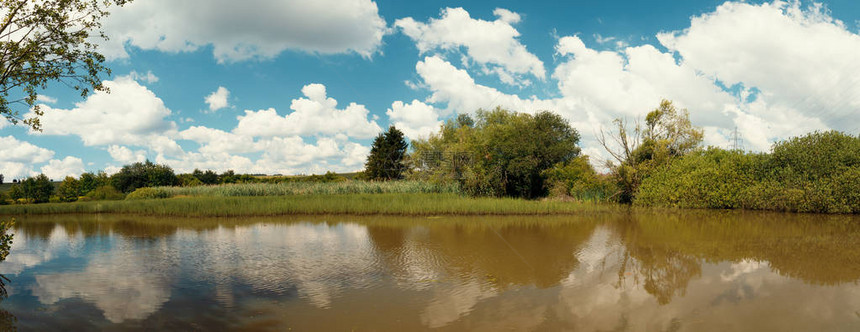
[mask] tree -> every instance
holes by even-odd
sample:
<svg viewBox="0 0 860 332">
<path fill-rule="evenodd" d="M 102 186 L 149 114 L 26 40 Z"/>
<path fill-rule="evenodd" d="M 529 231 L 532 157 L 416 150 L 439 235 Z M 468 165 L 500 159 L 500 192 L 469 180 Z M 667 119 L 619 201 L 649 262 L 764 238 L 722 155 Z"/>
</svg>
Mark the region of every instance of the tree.
<svg viewBox="0 0 860 332">
<path fill-rule="evenodd" d="M 77 200 L 79 196 L 83 196 L 81 190 L 80 181 L 71 176 L 67 176 L 57 189 L 57 194 L 61 201 L 68 202 L 72 202 Z"/>
<path fill-rule="evenodd" d="M 405 161 L 406 152 L 408 145 L 404 138 L 404 134 L 394 126 L 390 126 L 387 132 L 379 134 L 374 140 L 371 150 L 366 163 L 365 173 L 368 179 L 373 180 L 387 180 L 402 179 L 407 168 Z"/>
<path fill-rule="evenodd" d="M 21 122 L 35 130 L 40 130 L 39 116 L 44 115 L 36 103 L 39 89 L 44 89 L 50 81 L 58 81 L 80 92 L 83 97 L 94 91 L 107 91 L 99 77 L 101 73 L 111 73 L 103 64 L 106 58 L 98 52 L 95 37 L 108 39 L 101 29 L 101 19 L 109 14 L 107 8 L 112 5 L 122 6 L 131 0 L 0 0 L 0 8 L 4 8 L 0 25 L 0 90 L 0 114 L 14 124 Z M 18 111 L 12 109 L 13 104 L 19 104 L 32 111 L 32 118 L 23 119 Z"/>
<path fill-rule="evenodd" d="M 3 174 L 0 174 L 0 184 L 3 184 L 4 182 L 4 178 Z"/>
<path fill-rule="evenodd" d="M 166 165 L 157 165 L 148 160 L 143 163 L 139 162 L 129 165 L 122 166 L 122 169 L 111 177 L 111 183 L 115 188 L 124 193 L 128 193 L 133 191 L 138 188 L 146 187 L 165 186 L 175 186 L 180 184 L 179 180 L 172 169 Z"/>
<path fill-rule="evenodd" d="M 90 172 L 83 173 L 80 177 L 79 181 L 79 187 L 80 195 L 86 195 L 96 189 L 103 186 L 110 185 L 110 180 L 106 173 L 100 170 L 97 175 Z"/>
<path fill-rule="evenodd" d="M 205 172 L 198 170 L 200 169 L 195 169 L 192 173 L 193 176 L 199 180 L 203 184 L 210 185 L 218 183 L 218 174 L 211 170 L 206 170 Z"/>
<path fill-rule="evenodd" d="M 616 131 L 609 134 L 612 140 L 607 140 L 606 135 L 602 130 L 597 139 L 609 154 L 614 158 L 615 162 L 607 161 L 607 165 L 616 179 L 620 191 L 618 197 L 620 203 L 631 203 L 642 180 L 657 167 L 670 163 L 672 158 L 685 155 L 697 149 L 701 143 L 703 136 L 703 131 L 691 124 L 687 109 L 677 110 L 671 102 L 664 99 L 659 106 L 646 115 L 646 124 L 644 128 L 637 122 L 631 132 L 624 120 L 619 118 L 613 121 Z"/>
<path fill-rule="evenodd" d="M 439 132 L 432 135 L 427 139 L 413 141 L 414 151 L 411 158 L 419 171 L 416 176 L 439 181 L 457 181 L 465 191 L 473 195 L 508 196 L 532 198 L 547 194 L 544 171 L 559 163 L 565 162 L 579 155 L 579 134 L 562 118 L 556 114 L 544 111 L 533 115 L 518 113 L 498 108 L 492 111 L 477 111 L 477 121 L 472 121 L 471 117 L 461 116 L 444 124 Z"/>
<path fill-rule="evenodd" d="M 35 177 L 29 177 L 20 183 L 21 197 L 35 203 L 41 203 L 48 202 L 54 191 L 54 187 L 48 176 L 41 174 Z"/>
</svg>

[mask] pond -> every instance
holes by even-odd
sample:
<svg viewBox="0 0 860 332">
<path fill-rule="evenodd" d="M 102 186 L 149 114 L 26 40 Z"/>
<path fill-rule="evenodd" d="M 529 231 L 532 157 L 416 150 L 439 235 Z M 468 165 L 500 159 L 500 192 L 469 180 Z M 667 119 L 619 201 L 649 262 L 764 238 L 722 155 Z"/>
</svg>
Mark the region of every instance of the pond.
<svg viewBox="0 0 860 332">
<path fill-rule="evenodd" d="M 357 217 L 343 216 L 222 219 L 188 219 L 100 215 L 30 217 L 18 218 L 11 253 L 0 265 L 0 272 L 11 279 L 7 296 L 0 304 L 0 323 L 23 330 L 161 330 L 338 331 L 485 330 L 668 331 L 860 331 L 860 217 L 722 211 L 626 210 L 553 217 Z"/>
</svg>

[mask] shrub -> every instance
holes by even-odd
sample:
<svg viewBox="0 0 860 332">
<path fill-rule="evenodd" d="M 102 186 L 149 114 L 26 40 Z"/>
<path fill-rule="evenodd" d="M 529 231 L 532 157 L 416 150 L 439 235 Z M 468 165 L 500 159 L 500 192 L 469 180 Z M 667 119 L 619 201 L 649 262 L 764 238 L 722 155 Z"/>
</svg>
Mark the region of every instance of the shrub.
<svg viewBox="0 0 860 332">
<path fill-rule="evenodd" d="M 80 182 L 73 177 L 67 176 L 57 189 L 57 195 L 59 200 L 65 202 L 71 202 L 76 201 L 79 196 L 81 196 Z"/>
<path fill-rule="evenodd" d="M 131 192 L 138 188 L 144 187 L 165 186 L 172 186 L 179 185 L 179 180 L 171 168 L 165 165 L 157 165 L 147 160 L 145 163 L 138 162 L 133 164 L 124 166 L 120 171 L 111 177 L 111 184 L 117 189 L 125 193 Z"/>
<path fill-rule="evenodd" d="M 133 192 L 127 195 L 125 199 L 127 200 L 150 199 L 160 199 L 169 198 L 173 195 L 167 190 L 163 188 L 151 188 L 147 187 L 145 188 L 139 188 Z"/>
<path fill-rule="evenodd" d="M 29 177 L 23 181 L 18 185 L 20 191 L 15 193 L 26 201 L 34 203 L 41 203 L 48 202 L 54 191 L 54 187 L 50 180 L 43 173 L 35 177 Z"/>
<path fill-rule="evenodd" d="M 125 195 L 112 186 L 110 185 L 106 185 L 97 188 L 86 195 L 87 200 L 121 200 L 125 198 Z"/>
<path fill-rule="evenodd" d="M 638 205 L 695 208 L 739 208 L 802 212 L 831 213 L 860 213 L 860 138 L 833 131 L 817 132 L 776 143 L 771 154 L 747 154 L 713 148 L 677 159 L 670 164 L 653 172 L 650 177 L 644 180 L 634 201 Z"/>
</svg>

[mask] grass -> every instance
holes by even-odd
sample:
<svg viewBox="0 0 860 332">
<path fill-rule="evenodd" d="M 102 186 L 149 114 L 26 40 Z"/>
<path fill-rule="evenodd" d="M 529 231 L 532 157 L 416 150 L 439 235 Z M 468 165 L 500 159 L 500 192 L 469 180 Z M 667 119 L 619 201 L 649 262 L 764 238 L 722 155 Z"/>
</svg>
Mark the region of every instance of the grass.
<svg viewBox="0 0 860 332">
<path fill-rule="evenodd" d="M 447 215 L 545 215 L 570 214 L 617 209 L 614 205 L 606 205 L 552 201 L 536 201 L 508 198 L 473 198 L 451 193 L 443 194 L 414 193 L 408 194 L 383 193 L 379 194 L 312 194 L 285 196 L 241 197 L 229 196 L 177 197 L 165 199 L 148 199 L 117 201 L 104 201 L 0 206 L 0 215 L 18 215 L 87 213 L 114 213 L 161 216 L 194 217 L 221 217 L 334 214 L 355 215 L 393 215 L 416 216 Z"/>
<path fill-rule="evenodd" d="M 460 193 L 457 184 L 438 184 L 420 181 L 392 181 L 380 182 L 358 181 L 343 181 L 341 182 L 297 182 L 230 184 L 206 186 L 182 187 L 156 187 L 151 189 L 166 194 L 170 197 L 178 196 L 215 197 L 260 196 L 322 195 L 351 194 L 410 193 Z"/>
</svg>

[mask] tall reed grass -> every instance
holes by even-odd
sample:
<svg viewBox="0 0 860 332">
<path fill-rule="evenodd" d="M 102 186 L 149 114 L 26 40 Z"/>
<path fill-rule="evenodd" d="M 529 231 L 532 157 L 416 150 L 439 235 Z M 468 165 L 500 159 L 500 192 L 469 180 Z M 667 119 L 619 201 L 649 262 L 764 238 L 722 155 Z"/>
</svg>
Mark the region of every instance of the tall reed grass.
<svg viewBox="0 0 860 332">
<path fill-rule="evenodd" d="M 435 183 L 423 181 L 390 181 L 380 182 L 358 181 L 327 182 L 317 182 L 252 183 L 229 184 L 206 186 L 182 187 L 157 187 L 147 189 L 145 193 L 140 193 L 136 195 L 130 195 L 131 199 L 138 198 L 160 198 L 180 196 L 207 197 L 269 196 L 318 195 L 367 194 L 398 193 L 396 194 L 431 193 L 454 194 L 460 193 L 457 183 Z"/>
<path fill-rule="evenodd" d="M 537 201 L 509 198 L 473 198 L 457 194 L 419 193 L 412 194 L 392 193 L 376 194 L 306 195 L 249 197 L 178 197 L 167 199 L 151 199 L 116 201 L 106 201 L 0 206 L 0 215 L 18 215 L 80 213 L 121 213 L 162 216 L 211 217 L 291 215 L 307 214 L 390 215 L 425 216 L 436 215 L 537 215 L 570 214 L 593 211 L 606 211 L 617 206 L 553 201 Z"/>
</svg>

